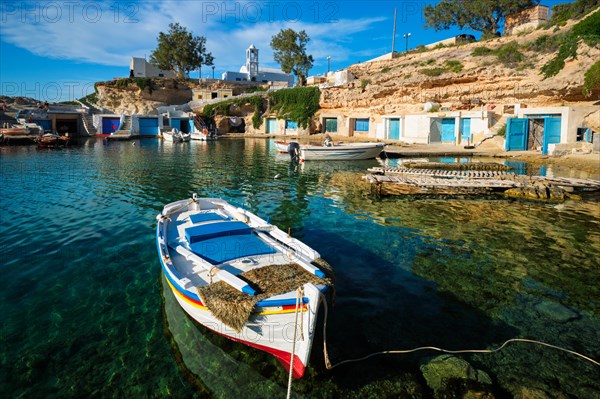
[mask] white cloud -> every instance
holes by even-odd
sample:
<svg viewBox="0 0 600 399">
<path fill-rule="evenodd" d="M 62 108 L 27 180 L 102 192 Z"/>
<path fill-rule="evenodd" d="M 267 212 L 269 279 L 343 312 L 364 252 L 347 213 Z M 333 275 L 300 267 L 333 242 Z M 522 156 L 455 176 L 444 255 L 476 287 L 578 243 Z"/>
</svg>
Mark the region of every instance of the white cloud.
<svg viewBox="0 0 600 399">
<path fill-rule="evenodd" d="M 315 12 L 309 5 L 296 2 L 286 8 L 286 2 L 278 10 L 273 2 L 262 3 L 254 1 L 216 2 L 188 1 L 184 3 L 167 0 L 134 3 L 84 2 L 55 2 L 17 3 L 11 8 L 5 5 L 0 15 L 2 26 L 0 39 L 43 57 L 113 66 L 128 66 L 130 56 L 148 56 L 155 47 L 158 33 L 166 30 L 169 23 L 178 22 L 196 34 L 207 37 L 207 48 L 214 56 L 217 70 L 238 70 L 244 61 L 245 50 L 252 42 L 260 49 L 260 65 L 267 67 L 275 67 L 270 44 L 271 37 L 281 29 L 289 27 L 297 31 L 305 29 L 311 39 L 308 46 L 309 53 L 313 54 L 316 65 L 323 65 L 328 55 L 338 62 L 348 61 L 356 51 L 352 46 L 352 40 L 355 35 L 363 34 L 381 24 L 386 18 L 340 19 L 334 22 L 321 22 L 326 17 L 317 15 L 308 22 L 293 21 L 298 14 L 296 7 L 300 4 L 304 7 L 299 13 Z M 363 49 L 368 53 L 379 54 L 376 49 Z"/>
</svg>

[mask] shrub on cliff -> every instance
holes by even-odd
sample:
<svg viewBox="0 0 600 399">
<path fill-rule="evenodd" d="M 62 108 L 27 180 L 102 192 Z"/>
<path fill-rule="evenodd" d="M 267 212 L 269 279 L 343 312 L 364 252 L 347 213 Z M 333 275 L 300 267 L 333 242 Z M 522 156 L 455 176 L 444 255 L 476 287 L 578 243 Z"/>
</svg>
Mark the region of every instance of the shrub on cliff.
<svg viewBox="0 0 600 399">
<path fill-rule="evenodd" d="M 591 95 L 594 90 L 600 89 L 600 61 L 598 61 L 585 73 L 584 78 L 584 95 L 588 96 Z"/>
</svg>

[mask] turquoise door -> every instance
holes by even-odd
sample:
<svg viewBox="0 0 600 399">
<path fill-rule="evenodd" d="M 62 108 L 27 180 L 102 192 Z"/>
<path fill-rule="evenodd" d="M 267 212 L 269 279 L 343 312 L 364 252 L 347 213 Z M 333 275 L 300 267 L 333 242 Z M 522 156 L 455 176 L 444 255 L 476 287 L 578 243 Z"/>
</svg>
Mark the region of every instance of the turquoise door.
<svg viewBox="0 0 600 399">
<path fill-rule="evenodd" d="M 328 133 L 337 133 L 337 118 L 325 118 L 325 131 Z"/>
<path fill-rule="evenodd" d="M 444 143 L 452 142 L 452 143 L 456 142 L 455 131 L 455 118 L 443 118 L 441 128 L 441 142 L 446 142 Z"/>
<path fill-rule="evenodd" d="M 461 142 L 466 143 L 466 142 L 470 142 L 471 136 L 471 119 L 469 118 L 462 118 L 461 121 Z"/>
<path fill-rule="evenodd" d="M 548 144 L 560 143 L 561 131 L 561 118 L 546 118 L 544 121 L 544 136 L 543 143 L 542 154 L 548 154 Z"/>
<path fill-rule="evenodd" d="M 389 119 L 389 124 L 388 139 L 391 140 L 399 140 L 400 136 L 400 119 L 398 118 L 391 118 L 393 119 Z"/>
<path fill-rule="evenodd" d="M 528 119 L 522 118 L 511 118 L 507 120 L 506 138 L 506 142 L 505 147 L 507 151 L 511 151 L 518 150 L 523 151 L 527 149 L 528 129 Z"/>
<path fill-rule="evenodd" d="M 266 133 L 277 133 L 276 120 L 277 119 L 272 118 L 268 118 L 266 121 Z"/>
<path fill-rule="evenodd" d="M 139 121 L 139 131 L 140 135 L 154 135 L 158 134 L 158 118 L 140 118 Z"/>
</svg>

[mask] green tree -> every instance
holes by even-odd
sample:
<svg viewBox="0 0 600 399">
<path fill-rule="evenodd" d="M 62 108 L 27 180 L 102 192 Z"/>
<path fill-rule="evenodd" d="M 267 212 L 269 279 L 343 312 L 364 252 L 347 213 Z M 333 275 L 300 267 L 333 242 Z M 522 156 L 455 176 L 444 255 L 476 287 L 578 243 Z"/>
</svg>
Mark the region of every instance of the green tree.
<svg viewBox="0 0 600 399">
<path fill-rule="evenodd" d="M 539 3 L 540 0 L 444 0 L 435 5 L 429 5 L 424 8 L 424 13 L 426 21 L 426 27 L 431 27 L 437 30 L 446 30 L 453 26 L 457 26 L 461 29 L 466 28 L 482 32 L 485 37 L 496 33 L 500 26 L 500 22 L 504 20 L 505 16 L 522 10 Z"/>
<path fill-rule="evenodd" d="M 309 70 L 313 65 L 314 60 L 312 55 L 306 55 L 306 44 L 310 39 L 304 29 L 298 33 L 291 29 L 282 29 L 277 35 L 273 36 L 270 44 L 274 52 L 274 60 L 280 64 L 283 71 L 287 73 L 292 73 L 298 78 L 297 86 L 303 86 Z"/>
<path fill-rule="evenodd" d="M 178 23 L 170 23 L 168 33 L 160 32 L 157 39 L 158 43 L 157 47 L 152 53 L 150 57 L 150 62 L 162 69 L 173 71 L 178 77 L 183 78 L 191 71 L 201 67 L 201 65 L 212 65 L 214 59 L 211 53 L 207 53 L 206 48 L 206 38 L 202 36 L 194 36 Z"/>
</svg>

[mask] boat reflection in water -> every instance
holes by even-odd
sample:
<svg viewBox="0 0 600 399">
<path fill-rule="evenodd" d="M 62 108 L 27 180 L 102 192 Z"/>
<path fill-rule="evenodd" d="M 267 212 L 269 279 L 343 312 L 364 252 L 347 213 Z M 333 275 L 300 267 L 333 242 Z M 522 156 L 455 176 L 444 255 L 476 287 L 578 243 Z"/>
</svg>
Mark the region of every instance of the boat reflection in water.
<svg viewBox="0 0 600 399">
<path fill-rule="evenodd" d="M 188 379 L 199 388 L 208 390 L 214 397 L 227 398 L 242 398 L 285 397 L 286 389 L 257 372 L 255 367 L 236 359 L 222 348 L 230 345 L 241 350 L 243 354 L 250 352 L 258 358 L 262 358 L 276 367 L 276 361 L 271 357 L 249 348 L 244 345 L 232 342 L 209 331 L 192 320 L 188 316 L 182 309 L 175 298 L 164 277 L 161 274 L 161 282 L 163 298 L 165 331 L 169 333 L 176 359 Z M 219 341 L 219 345 L 212 343 L 211 339 Z"/>
</svg>

